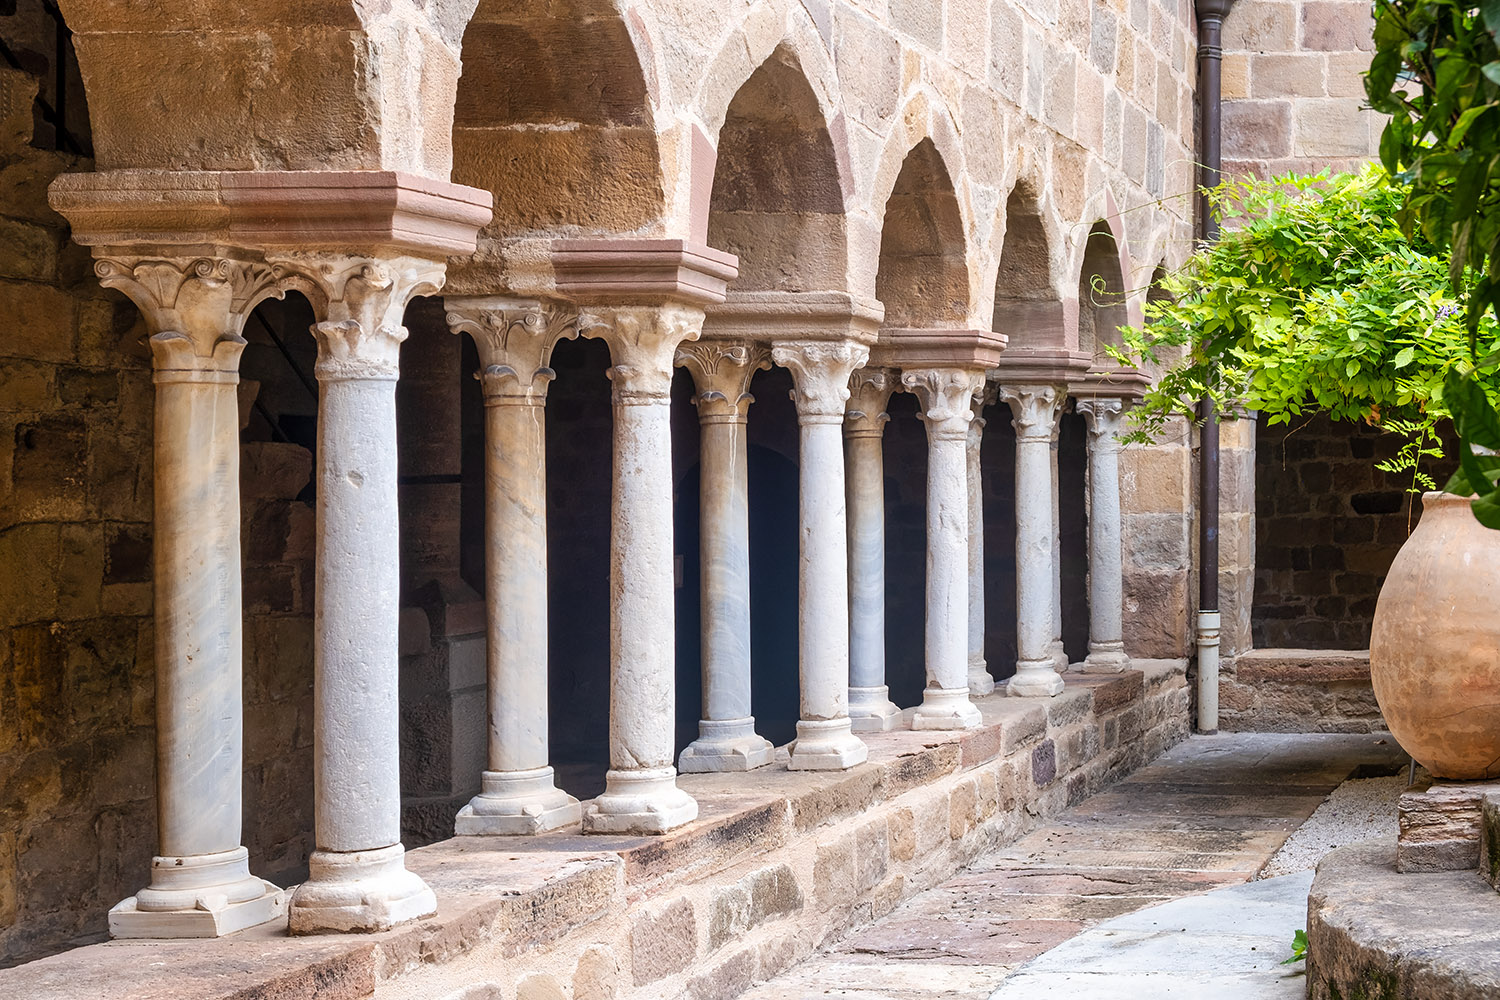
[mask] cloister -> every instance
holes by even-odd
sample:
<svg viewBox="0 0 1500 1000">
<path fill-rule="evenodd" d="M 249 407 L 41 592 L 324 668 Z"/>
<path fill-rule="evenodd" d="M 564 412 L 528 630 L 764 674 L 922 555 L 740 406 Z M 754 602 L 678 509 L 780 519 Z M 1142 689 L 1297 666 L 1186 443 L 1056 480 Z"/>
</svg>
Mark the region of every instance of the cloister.
<svg viewBox="0 0 1500 1000">
<path fill-rule="evenodd" d="M 267 924 L 296 935 L 384 932 L 440 912 L 439 899 L 402 847 L 419 825 L 439 851 L 590 851 L 589 837 L 734 837 L 719 807 L 700 817 L 701 789 L 737 799 L 816 772 L 892 775 L 890 753 L 957 754 L 1030 761 L 1018 772 L 1006 816 L 976 804 L 938 868 L 954 869 L 1003 824 L 1074 802 L 1187 733 L 1198 430 L 1183 420 L 1168 441 L 1121 448 L 1128 412 L 1152 374 L 1120 366 L 1107 350 L 1194 247 L 1198 15 L 1188 0 L 694 3 L 598 0 L 136 5 L 63 0 L 55 29 L 77 55 L 71 118 L 54 94 L 55 129 L 90 136 L 91 157 L 7 152 L 31 174 L 2 195 L 91 255 L 55 296 L 75 298 L 63 334 L 17 291 L 0 304 L 18 356 L 57 366 L 82 358 L 92 309 L 135 307 L 103 325 L 145 335 L 133 389 L 88 432 L 85 503 L 59 508 L 61 473 L 32 496 L 15 470 L 6 500 L 13 524 L 139 522 L 150 565 L 142 578 L 105 578 L 96 619 L 140 618 L 136 701 L 109 686 L 100 703 L 125 704 L 154 749 L 152 860 L 120 869 L 133 894 L 100 907 L 69 896 L 13 955 L 32 958 L 106 923 L 114 939 L 215 938 Z M 1254 421 L 1224 427 L 1224 655 L 1248 652 L 1254 540 Z M 16 593 L 9 670 L 23 678 L 23 629 L 67 616 L 35 595 L 71 580 L 18 532 L 2 553 Z M 609 557 L 604 605 L 559 603 L 560 587 L 586 584 L 595 547 Z M 771 502 L 771 468 L 756 435 L 777 436 L 796 506 Z M 256 768 L 312 768 L 311 829 L 290 804 L 306 778 L 247 771 L 247 743 Z M 593 629 L 607 630 L 607 711 L 589 691 Z M 925 453 L 888 444 L 897 403 L 924 426 Z M 38 91 L 19 68 L 4 78 L 8 122 Z M 589 418 L 589 380 L 608 369 L 609 429 Z M 920 564 L 887 549 L 910 516 L 920 518 Z M 136 450 L 141 470 L 107 478 L 93 462 Z M 791 578 L 771 573 L 772 529 L 796 556 Z M 257 555 L 262 508 L 281 518 L 270 556 Z M 441 677 L 418 676 L 414 649 L 441 648 Z M 1066 791 L 1044 770 L 1057 738 L 1057 776 L 1099 762 Z M 757 715 L 796 694 L 787 732 Z M 266 639 L 307 626 L 308 657 Z M 892 688 L 912 649 L 918 701 Z M 261 702 L 277 672 L 293 677 L 286 702 Z M 607 762 L 558 752 L 593 740 L 607 746 Z M 608 473 L 607 520 L 588 483 Z M 293 471 L 285 488 L 256 478 L 277 465 Z M 150 517 L 108 512 L 127 493 Z M 462 657 L 478 656 L 483 675 L 458 681 Z M 260 861 L 300 873 L 294 891 Z M 634 997 L 666 988 L 636 973 Z"/>
</svg>

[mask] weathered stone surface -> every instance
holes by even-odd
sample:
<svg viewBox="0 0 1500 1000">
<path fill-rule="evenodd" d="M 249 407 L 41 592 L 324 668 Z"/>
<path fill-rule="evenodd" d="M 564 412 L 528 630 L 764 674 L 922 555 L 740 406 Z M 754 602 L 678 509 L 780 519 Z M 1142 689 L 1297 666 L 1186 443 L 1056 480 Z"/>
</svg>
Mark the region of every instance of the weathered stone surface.
<svg viewBox="0 0 1500 1000">
<path fill-rule="evenodd" d="M 1480 863 L 1482 823 L 1481 812 L 1485 797 L 1500 792 L 1500 783 L 1433 781 L 1425 787 L 1416 787 L 1403 793 L 1398 803 L 1399 833 L 1395 866 L 1402 872 L 1428 872 L 1476 869 Z"/>
<path fill-rule="evenodd" d="M 635 986 L 644 986 L 686 969 L 696 955 L 696 922 L 691 901 L 679 899 L 654 912 L 643 912 L 633 919 L 631 929 L 631 968 Z"/>
<path fill-rule="evenodd" d="M 615 1000 L 619 987 L 619 969 L 613 950 L 603 945 L 589 945 L 580 957 L 572 978 L 573 1000 Z"/>
<path fill-rule="evenodd" d="M 1467 872 L 1400 874 L 1394 862 L 1395 851 L 1390 841 L 1372 841 L 1330 852 L 1320 864 L 1308 900 L 1308 997 L 1312 1000 L 1364 997 L 1399 997 L 1414 1000 L 1478 1000 L 1500 994 L 1500 899 L 1486 883 Z"/>
</svg>

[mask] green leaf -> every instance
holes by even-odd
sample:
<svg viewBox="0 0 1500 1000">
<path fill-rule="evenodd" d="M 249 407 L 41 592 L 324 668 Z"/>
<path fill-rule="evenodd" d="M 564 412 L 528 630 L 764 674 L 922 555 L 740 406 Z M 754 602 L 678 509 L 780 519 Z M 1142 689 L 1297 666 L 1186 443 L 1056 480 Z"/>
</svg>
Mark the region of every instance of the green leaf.
<svg viewBox="0 0 1500 1000">
<path fill-rule="evenodd" d="M 1393 361 L 1393 366 L 1397 369 L 1401 369 L 1406 367 L 1411 364 L 1415 356 L 1415 346 L 1409 346 L 1398 352 Z"/>
<path fill-rule="evenodd" d="M 1307 935 L 1304 929 L 1298 929 L 1294 934 L 1291 948 L 1292 952 L 1290 957 L 1284 960 L 1279 964 L 1286 965 L 1293 964 L 1306 958 L 1308 943 Z"/>
</svg>

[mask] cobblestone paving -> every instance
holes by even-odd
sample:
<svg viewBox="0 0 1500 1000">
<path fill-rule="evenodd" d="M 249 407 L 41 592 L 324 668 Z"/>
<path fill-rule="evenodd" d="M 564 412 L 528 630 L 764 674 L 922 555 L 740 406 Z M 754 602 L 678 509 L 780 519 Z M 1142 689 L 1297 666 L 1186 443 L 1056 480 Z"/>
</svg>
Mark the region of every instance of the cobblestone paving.
<svg viewBox="0 0 1500 1000">
<path fill-rule="evenodd" d="M 1250 880 L 1327 795 L 1347 777 L 1394 771 L 1406 760 L 1387 735 L 1223 734 L 1190 738 L 1113 788 L 1077 805 L 1009 847 L 991 853 L 945 883 L 914 898 L 814 958 L 741 996 L 743 1000 L 798 1000 L 828 997 L 895 1000 L 988 997 L 1017 967 L 1102 921 L 1152 905 Z"/>
</svg>

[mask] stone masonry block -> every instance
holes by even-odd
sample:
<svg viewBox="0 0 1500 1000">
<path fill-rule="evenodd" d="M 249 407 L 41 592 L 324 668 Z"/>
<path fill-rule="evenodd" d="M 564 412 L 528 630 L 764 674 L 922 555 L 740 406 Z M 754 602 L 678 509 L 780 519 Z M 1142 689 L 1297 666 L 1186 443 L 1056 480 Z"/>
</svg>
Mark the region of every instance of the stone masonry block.
<svg viewBox="0 0 1500 1000">
<path fill-rule="evenodd" d="M 1226 51 L 1276 52 L 1293 50 L 1296 44 L 1297 12 L 1295 4 L 1287 0 L 1241 0 L 1231 10 L 1225 22 L 1223 32 L 1223 46 Z"/>
<path fill-rule="evenodd" d="M 814 898 L 818 906 L 827 908 L 852 902 L 856 893 L 856 879 L 854 855 L 855 839 L 853 835 L 845 835 L 835 840 L 817 844 L 814 868 Z"/>
<path fill-rule="evenodd" d="M 1032 767 L 1032 780 L 1039 787 L 1044 787 L 1055 779 L 1057 772 L 1056 752 L 1054 743 L 1049 738 L 1033 749 L 1031 757 Z"/>
<path fill-rule="evenodd" d="M 1403 872 L 1429 872 L 1477 868 L 1480 862 L 1481 810 L 1485 796 L 1500 793 L 1500 782 L 1454 781 L 1435 780 L 1425 787 L 1418 785 L 1403 793 L 1398 801 L 1398 817 L 1397 870 Z"/>
<path fill-rule="evenodd" d="M 1360 51 L 1370 52 L 1374 50 L 1373 35 L 1374 25 L 1371 6 L 1358 0 L 1304 0 L 1301 12 L 1301 24 L 1302 48 L 1310 50 L 1337 52 Z"/>
<path fill-rule="evenodd" d="M 697 948 L 697 926 L 691 901 L 679 899 L 653 912 L 643 912 L 633 917 L 631 930 L 632 975 L 635 986 L 644 986 L 686 969 L 693 961 Z"/>
<path fill-rule="evenodd" d="M 615 1000 L 619 987 L 619 968 L 613 950 L 604 945 L 596 944 L 586 948 L 580 957 L 573 975 L 573 1000 Z"/>
<path fill-rule="evenodd" d="M 891 859 L 895 861 L 910 861 L 915 855 L 915 825 L 914 816 L 911 809 L 903 807 L 892 812 L 887 819 L 888 829 L 888 840 Z"/>
<path fill-rule="evenodd" d="M 1233 101 L 1223 107 L 1222 131 L 1223 154 L 1227 158 L 1271 159 L 1292 156 L 1292 104 L 1284 100 Z"/>
<path fill-rule="evenodd" d="M 1320 53 L 1305 53 L 1279 54 L 1256 54 L 1251 56 L 1251 98 L 1268 99 L 1291 97 L 1322 97 L 1326 94 L 1325 75 L 1325 57 Z"/>
<path fill-rule="evenodd" d="M 1372 124 L 1373 112 L 1361 111 L 1361 101 L 1357 99 L 1298 100 L 1294 105 L 1295 131 L 1294 155 L 1305 157 L 1359 157 L 1370 155 L 1376 147 Z"/>
</svg>

